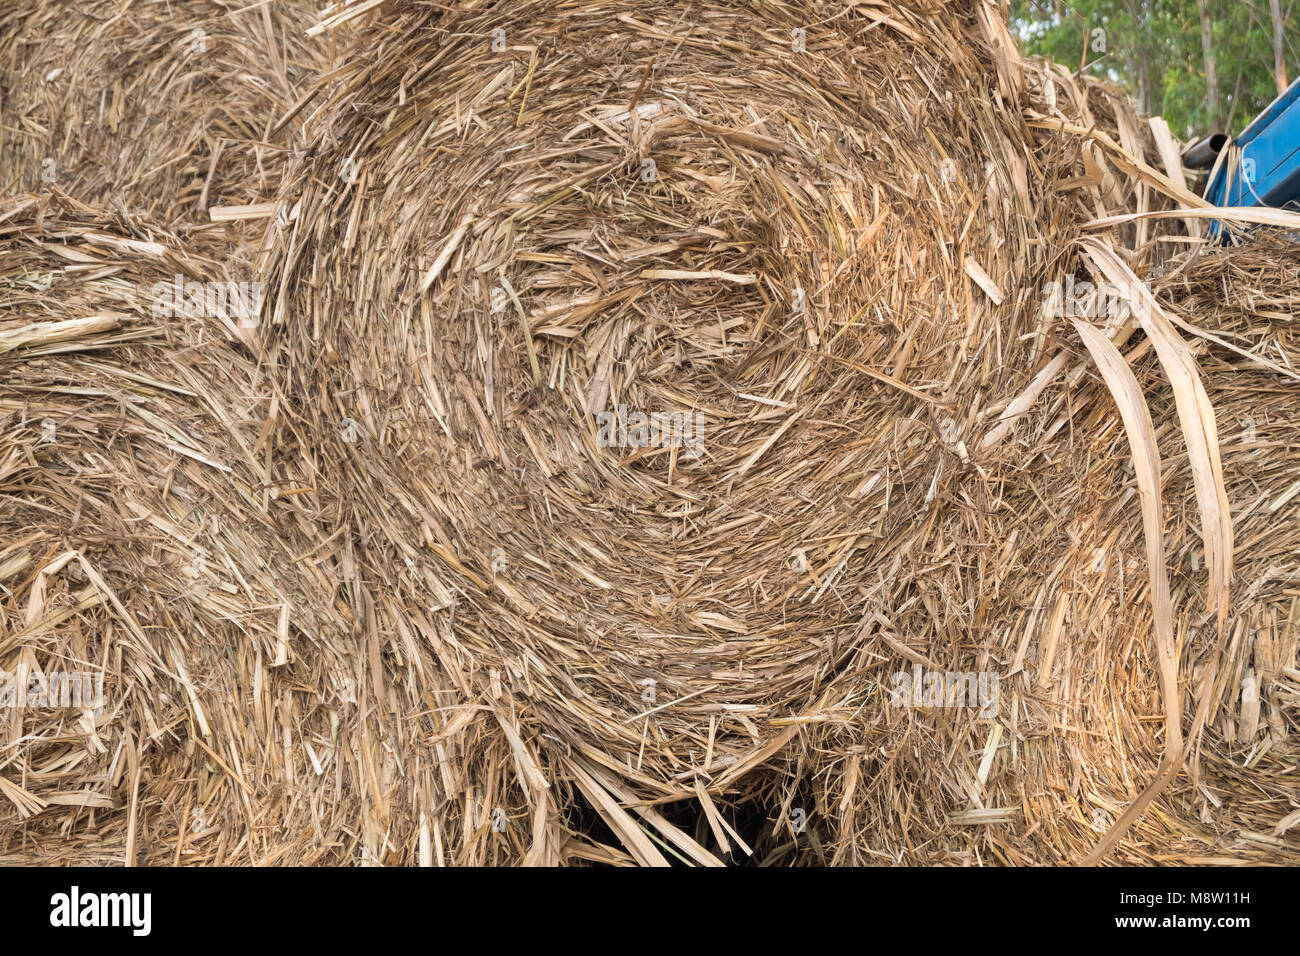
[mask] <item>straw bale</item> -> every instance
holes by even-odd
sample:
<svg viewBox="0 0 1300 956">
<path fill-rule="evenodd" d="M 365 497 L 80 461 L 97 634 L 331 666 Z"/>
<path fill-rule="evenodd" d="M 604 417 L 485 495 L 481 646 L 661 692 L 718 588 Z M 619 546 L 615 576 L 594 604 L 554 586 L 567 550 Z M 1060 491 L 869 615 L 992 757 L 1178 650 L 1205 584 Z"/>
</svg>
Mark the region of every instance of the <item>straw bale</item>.
<svg viewBox="0 0 1300 956">
<path fill-rule="evenodd" d="M 65 197 L 23 197 L 0 210 L 0 359 L 15 371 L 0 391 L 4 428 L 1 659 L 104 661 L 118 701 L 103 718 L 28 716 L 1 756 L 0 857 L 142 862 L 423 864 L 946 864 L 1293 862 L 1298 670 L 1296 247 L 1257 227 L 1227 249 L 1204 242 L 1204 203 L 1186 186 L 1172 136 L 1111 87 L 1017 52 L 996 3 L 468 2 L 336 5 L 299 37 L 293 4 L 210 13 L 249 43 L 257 94 L 226 124 L 192 100 L 155 154 L 131 149 L 111 176 L 91 165 Z M 263 291 L 256 320 L 154 316 L 152 283 L 178 273 L 201 282 L 253 275 Z M 211 187 L 238 224 L 184 228 L 211 125 L 237 150 Z M 897 693 L 918 672 L 994 698 L 936 707 Z M 185 549 L 201 546 L 221 580 L 203 590 L 186 577 Z M 139 76 L 159 77 L 161 31 L 137 43 Z M 1087 282 L 1108 291 L 1061 310 L 1050 291 Z M 196 806 L 222 821 L 199 838 L 185 829 Z M 1286 213 L 1212 213 L 1297 227 Z M 96 211 L 124 194 L 145 213 Z M 43 417 L 74 437 L 41 443 Z M 203 83 L 242 68 L 220 59 Z M 42 140 L 19 149 L 29 172 Z M 256 260 L 244 240 L 264 229 Z"/>
<path fill-rule="evenodd" d="M 268 374 L 312 415 L 312 444 L 295 448 L 338 504 L 328 524 L 349 528 L 363 557 L 350 570 L 381 644 L 411 633 L 456 679 L 465 707 L 487 701 L 520 751 L 519 777 L 571 783 L 635 862 L 715 862 L 726 838 L 717 807 L 733 811 L 767 862 L 1038 862 L 1079 860 L 1090 848 L 1059 809 L 1092 752 L 1123 768 L 1106 794 L 1122 810 L 1158 771 L 1163 694 L 1151 621 L 1140 618 L 1142 526 L 1131 488 L 1085 458 L 1061 479 L 1086 427 L 1122 444 L 1125 435 L 1068 322 L 1043 312 L 1044 287 L 1087 265 L 1081 242 L 1095 219 L 1198 205 L 1153 129 L 1113 90 L 1017 54 L 993 6 L 962 13 L 932 5 L 697 4 L 688 10 L 602 0 L 564 7 L 541 3 L 446 10 L 396 4 L 360 32 L 366 59 L 348 62 L 320 115 L 319 148 L 292 176 L 266 246 Z M 942 672 L 1001 674 L 1001 715 L 891 708 L 889 677 L 914 664 Z M 1106 228 L 1104 242 L 1126 250 L 1124 264 L 1154 274 L 1198 240 L 1181 220 L 1139 218 Z M 1069 604 L 1096 537 L 1139 562 L 1120 599 Z M 696 415 L 685 441 L 621 426 L 634 413 Z M 544 860 L 556 838 L 536 822 L 530 849 Z M 820 823 L 811 840 L 789 823 L 794 808 Z M 1183 427 L 1171 408 L 1160 408 L 1161 434 Z M 1028 394 L 1024 417 L 1000 424 L 1015 399 Z M 564 828 L 564 807 L 532 800 Z M 1122 346 L 1138 324 L 1108 330 Z M 1097 697 L 1075 721 L 1083 688 Z"/>
</svg>

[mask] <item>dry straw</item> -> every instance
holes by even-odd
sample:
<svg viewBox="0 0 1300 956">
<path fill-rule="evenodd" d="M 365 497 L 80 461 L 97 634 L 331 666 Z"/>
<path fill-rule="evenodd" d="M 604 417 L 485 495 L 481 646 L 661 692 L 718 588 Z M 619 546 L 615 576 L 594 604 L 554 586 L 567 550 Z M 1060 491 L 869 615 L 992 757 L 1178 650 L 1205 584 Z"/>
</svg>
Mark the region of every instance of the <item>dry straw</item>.
<svg viewBox="0 0 1300 956">
<path fill-rule="evenodd" d="M 130 219 L 143 217 L 173 225 L 208 223 L 209 218 L 258 218 L 274 195 L 284 166 L 304 144 L 298 134 L 310 108 L 314 82 L 329 68 L 333 43 L 304 36 L 315 17 L 315 5 L 305 0 L 278 0 L 272 3 L 235 3 L 224 0 L 89 0 L 77 3 L 10 3 L 0 15 L 0 107 L 6 120 L 0 128 L 0 183 L 6 195 L 47 190 L 108 209 Z"/>
<path fill-rule="evenodd" d="M 995 4 L 586 3 L 355 4 L 325 11 L 311 42 L 356 30 L 357 45 L 260 119 L 263 140 L 301 119 L 309 150 L 285 177 L 255 272 L 264 292 L 259 320 L 158 321 L 142 305 L 156 275 L 229 276 L 239 237 L 216 229 L 183 238 L 28 198 L 8 208 L 3 241 L 4 405 L 21 411 L 0 458 L 24 464 L 4 498 L 6 593 L 4 655 L 108 661 L 123 705 L 95 729 L 106 755 L 56 721 L 0 754 L 1 850 L 13 857 L 209 862 L 943 864 L 1295 861 L 1297 581 L 1296 247 L 1256 234 L 1244 248 L 1210 248 L 1168 130 L 1107 87 L 1018 54 Z M 981 699 L 952 707 L 898 693 L 899 674 L 968 674 Z M 183 551 L 195 539 L 225 557 L 222 589 L 184 598 Z M 31 410 L 39 403 L 85 426 L 72 447 L 39 448 Z M 221 533 L 188 527 L 167 475 L 211 501 Z M 1054 282 L 1113 286 L 1115 294 L 1045 307 Z M 200 835 L 184 830 L 196 805 L 220 821 Z M 61 811 L 61 790 L 106 801 Z"/>
<path fill-rule="evenodd" d="M 340 670 L 328 637 L 338 631 L 326 581 L 308 560 L 316 530 L 300 494 L 266 455 L 266 432 L 279 416 L 277 399 L 256 387 L 254 367 L 238 340 L 257 318 L 230 293 L 230 275 L 182 248 L 173 235 L 141 222 L 147 240 L 122 234 L 120 222 L 28 198 L 0 206 L 0 359 L 6 367 L 0 397 L 0 574 L 5 594 L 0 663 L 22 694 L 68 673 L 93 675 L 96 699 L 70 709 L 11 693 L 0 716 L 0 791 L 6 796 L 0 857 L 87 864 L 307 861 L 322 855 L 321 807 L 299 783 L 285 749 L 294 740 L 329 765 L 340 748 L 327 715 L 311 702 L 339 696 L 330 679 Z M 319 676 L 288 667 L 307 652 L 322 666 Z"/>
<path fill-rule="evenodd" d="M 598 2 L 439 12 L 397 7 L 362 35 L 370 56 L 346 70 L 322 114 L 324 147 L 299 172 L 268 243 L 268 350 L 276 382 L 313 414 L 313 445 L 299 448 L 360 545 L 355 579 L 380 642 L 416 633 L 466 695 L 434 724 L 486 707 L 516 748 L 518 782 L 534 804 L 533 856 L 559 860 L 547 781 L 571 784 L 635 862 L 744 858 L 726 813 L 745 821 L 758 858 L 851 862 L 1044 862 L 1082 859 L 1147 785 L 1181 760 L 1182 692 L 1193 693 L 1173 629 L 1192 612 L 1185 601 L 1136 618 L 1143 578 L 1112 573 L 1139 543 L 1140 509 L 1121 507 L 1126 481 L 1089 458 L 1082 421 L 1114 440 L 1115 410 L 1094 380 L 1065 316 L 1043 316 L 1043 287 L 1086 265 L 1077 243 L 1092 219 L 1202 205 L 1183 185 L 1168 130 L 1141 121 L 1120 97 L 1044 63 L 1021 63 L 994 7 L 965 15 L 921 5 L 706 4 L 683 10 Z M 1216 520 L 1206 550 L 1220 610 L 1230 553 L 1217 448 L 1191 352 L 1144 301 L 1106 329 L 1117 346 L 1157 330 L 1181 415 L 1166 444 L 1190 430 L 1200 516 Z M 993 724 L 968 711 L 890 708 L 888 678 L 914 663 L 935 671 L 1002 675 L 1003 707 Z M 1196 225 L 1141 217 L 1110 228 L 1106 239 L 1133 252 L 1115 268 L 1153 270 L 1195 242 Z M 700 453 L 603 429 L 633 412 L 701 415 Z M 1115 550 L 1109 575 L 1081 578 L 1102 545 Z M 1153 557 L 1170 545 L 1149 513 Z"/>
</svg>

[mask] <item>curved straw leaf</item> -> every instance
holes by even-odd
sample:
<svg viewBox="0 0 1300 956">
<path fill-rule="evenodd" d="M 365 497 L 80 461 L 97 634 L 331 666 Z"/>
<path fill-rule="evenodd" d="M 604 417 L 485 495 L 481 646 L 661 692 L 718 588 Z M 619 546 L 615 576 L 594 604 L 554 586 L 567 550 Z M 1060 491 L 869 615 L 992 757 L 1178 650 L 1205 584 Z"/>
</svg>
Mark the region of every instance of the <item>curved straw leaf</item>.
<svg viewBox="0 0 1300 956">
<path fill-rule="evenodd" d="M 1123 835 L 1145 808 L 1164 788 L 1181 762 L 1182 750 L 1180 700 L 1177 684 L 1177 660 L 1173 633 L 1170 589 L 1163 547 L 1159 455 L 1151 416 L 1135 377 L 1119 351 L 1102 332 L 1077 319 L 1073 323 L 1096 364 L 1119 409 L 1130 445 L 1140 496 L 1152 603 L 1153 623 L 1166 728 L 1165 755 L 1155 778 L 1118 820 L 1084 861 L 1085 866 L 1093 864 Z"/>
<path fill-rule="evenodd" d="M 1273 226 L 1290 229 L 1300 229 L 1300 213 L 1267 207 L 1211 207 L 1188 209 L 1155 210 L 1104 217 L 1085 224 L 1084 229 L 1102 231 L 1136 220 L 1166 219 L 1170 218 L 1218 220 Z"/>
<path fill-rule="evenodd" d="M 1135 315 L 1154 345 L 1158 357 L 1172 385 L 1180 424 L 1187 445 L 1201 521 L 1210 582 L 1208 608 L 1217 612 L 1221 624 L 1227 614 L 1229 582 L 1232 570 L 1233 534 L 1230 511 L 1224 484 L 1215 416 L 1191 351 L 1147 288 L 1109 246 L 1093 238 L 1083 241 L 1087 254 L 1130 304 Z"/>
</svg>

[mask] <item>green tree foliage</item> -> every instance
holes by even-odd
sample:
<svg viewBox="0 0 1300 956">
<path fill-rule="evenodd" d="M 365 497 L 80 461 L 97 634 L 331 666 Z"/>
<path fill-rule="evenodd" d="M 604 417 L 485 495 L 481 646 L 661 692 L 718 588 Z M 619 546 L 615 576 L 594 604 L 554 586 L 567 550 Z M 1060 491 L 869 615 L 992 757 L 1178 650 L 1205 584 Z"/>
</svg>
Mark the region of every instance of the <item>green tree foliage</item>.
<svg viewBox="0 0 1300 956">
<path fill-rule="evenodd" d="M 1300 0 L 1070 0 L 1010 0 L 1012 22 L 1028 52 L 1049 56 L 1072 69 L 1112 80 L 1128 90 L 1146 112 L 1164 115 L 1175 134 L 1189 140 L 1214 131 L 1240 132 L 1278 93 L 1275 48 L 1274 13 L 1280 18 L 1283 73 L 1292 82 L 1300 71 Z M 1212 66 L 1204 53 L 1202 10 L 1208 31 Z M 1213 91 L 1207 78 L 1212 70 L 1216 78 Z"/>
</svg>

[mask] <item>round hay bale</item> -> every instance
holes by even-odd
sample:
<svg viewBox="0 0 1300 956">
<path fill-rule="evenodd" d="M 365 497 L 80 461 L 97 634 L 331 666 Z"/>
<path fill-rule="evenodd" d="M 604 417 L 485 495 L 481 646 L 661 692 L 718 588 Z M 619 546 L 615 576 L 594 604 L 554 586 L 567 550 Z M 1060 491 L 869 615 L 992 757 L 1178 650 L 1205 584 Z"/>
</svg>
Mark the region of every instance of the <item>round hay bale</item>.
<svg viewBox="0 0 1300 956">
<path fill-rule="evenodd" d="M 889 675 L 916 662 L 948 673 L 1008 673 L 1016 657 L 1010 629 L 983 616 L 998 556 L 1033 567 L 1033 552 L 1007 554 L 1015 521 L 997 484 L 974 456 L 976 438 L 1037 370 L 1058 333 L 1041 322 L 1041 288 L 1088 217 L 1126 208 L 1136 190 L 1055 197 L 1060 183 L 1104 162 L 1067 137 L 1035 139 L 1018 112 L 1026 80 L 999 19 L 983 6 L 966 15 L 903 4 L 887 16 L 864 8 L 703 4 L 688 16 L 612 1 L 569 11 L 542 2 L 482 11 L 404 7 L 365 30 L 312 134 L 321 146 L 288 182 L 285 220 L 270 229 L 266 345 L 276 385 L 312 415 L 313 442 L 300 448 L 362 556 L 346 573 L 373 606 L 381 641 L 415 631 L 465 695 L 494 709 L 528 772 L 576 791 L 640 863 L 665 858 L 633 824 L 627 806 L 692 861 L 708 862 L 709 809 L 670 819 L 643 806 L 718 799 L 749 804 L 746 832 L 773 854 L 789 851 L 794 809 L 820 821 L 833 860 L 957 860 L 989 839 L 950 815 L 970 804 L 976 767 L 956 773 L 945 755 L 989 739 L 975 712 L 913 712 L 889 707 Z M 532 849 L 555 837 L 536 824 Z"/>
<path fill-rule="evenodd" d="M 1018 864 L 1073 863 L 1086 858 L 1157 775 L 1165 745 L 1161 723 L 1168 704 L 1155 678 L 1159 668 L 1141 515 L 1129 443 L 1106 387 L 1090 369 L 1088 353 L 1068 345 L 1079 382 L 1047 398 L 1027 416 L 1033 424 L 1007 442 L 1016 473 L 1000 486 L 1014 521 L 990 518 L 1005 543 L 986 584 L 978 622 L 999 637 L 1008 666 L 1001 681 L 1003 728 L 991 727 L 963 761 L 928 770 L 923 755 L 910 748 L 899 755 L 885 794 L 919 775 L 934 779 L 947 774 L 1002 815 L 953 812 L 953 818 L 985 829 L 966 851 L 968 861 Z M 1280 449 L 1293 441 L 1297 394 L 1293 380 L 1212 344 L 1198 359 L 1218 425 L 1227 498 L 1232 503 L 1237 549 L 1230 609 L 1222 631 L 1206 608 L 1210 589 L 1192 471 L 1167 377 L 1145 339 L 1125 353 L 1152 409 L 1164 465 L 1162 538 L 1172 586 L 1173 624 L 1178 641 L 1178 703 L 1188 747 L 1185 766 L 1105 859 L 1128 865 L 1294 862 L 1298 848 L 1271 831 L 1289 815 L 1294 772 L 1294 670 L 1296 603 L 1285 582 L 1293 580 L 1295 504 L 1286 497 L 1298 474 Z M 1277 247 L 1192 254 L 1151 286 L 1165 310 L 1294 368 L 1294 346 L 1270 309 L 1289 300 L 1297 260 L 1294 249 Z M 979 540 L 952 549 L 957 563 L 979 560 Z M 937 739 L 929 757 L 937 762 L 950 739 L 932 724 L 922 723 Z M 883 801 L 863 808 L 861 826 L 889 808 Z M 1258 308 L 1243 301 L 1248 289 L 1260 296 Z M 832 806 L 844 790 L 833 778 Z"/>
</svg>

